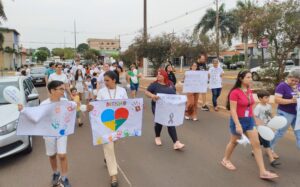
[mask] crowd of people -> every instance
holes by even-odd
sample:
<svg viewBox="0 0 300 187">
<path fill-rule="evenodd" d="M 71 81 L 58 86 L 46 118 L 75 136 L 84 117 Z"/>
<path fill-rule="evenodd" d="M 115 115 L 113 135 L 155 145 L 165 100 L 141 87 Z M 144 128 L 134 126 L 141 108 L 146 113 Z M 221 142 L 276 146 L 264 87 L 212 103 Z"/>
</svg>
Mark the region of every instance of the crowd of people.
<svg viewBox="0 0 300 187">
<path fill-rule="evenodd" d="M 299 84 L 300 76 L 300 72 L 291 72 L 285 81 L 279 84 L 276 89 L 275 96 L 275 102 L 278 103 L 278 111 L 277 115 L 284 116 L 288 122 L 287 126 L 276 131 L 275 138 L 271 141 L 264 140 L 258 133 L 254 126 L 264 125 L 273 117 L 272 112 L 272 108 L 269 102 L 270 95 L 266 90 L 261 90 L 257 93 L 260 103 L 254 108 L 255 102 L 251 88 L 252 76 L 250 71 L 246 70 L 242 70 L 238 74 L 236 81 L 228 96 L 227 108 L 230 112 L 229 128 L 231 133 L 231 136 L 221 163 L 224 167 L 232 171 L 237 169 L 231 161 L 231 156 L 242 135 L 247 135 L 252 146 L 252 154 L 255 159 L 259 169 L 259 175 L 261 179 L 273 179 L 279 176 L 275 173 L 271 172 L 267 170 L 264 163 L 261 145 L 264 147 L 272 167 L 280 166 L 279 157 L 274 150 L 277 143 L 283 136 L 286 132 L 289 126 L 295 127 L 296 115 L 296 104 L 300 88 Z M 92 111 L 92 105 L 88 105 L 90 101 L 99 100 L 128 99 L 127 89 L 129 90 L 131 98 L 137 97 L 137 93 L 140 85 L 140 80 L 143 75 L 139 71 L 136 64 L 132 64 L 126 73 L 121 65 L 117 63 L 111 64 L 105 63 L 101 66 L 95 64 L 83 67 L 80 63 L 80 58 L 76 58 L 74 66 L 64 66 L 59 63 L 50 63 L 49 67 L 45 73 L 49 98 L 40 104 L 45 104 L 69 99 L 77 103 L 77 120 L 79 127 L 83 126 L 83 122 L 80 107 L 81 103 L 86 103 L 88 112 Z M 53 170 L 52 185 L 54 186 L 60 183 L 66 187 L 71 187 L 70 183 L 67 177 L 68 170 L 67 157 L 67 136 L 60 137 L 45 137 L 46 153 L 49 157 L 52 170 Z M 155 112 L 156 101 L 160 99 L 156 94 L 176 94 L 176 84 L 178 83 L 172 65 L 168 64 L 164 69 L 160 69 L 157 73 L 157 80 L 149 85 L 144 94 L 151 99 L 153 116 Z M 210 86 L 214 111 L 219 111 L 218 100 L 222 90 L 222 79 L 225 71 L 220 67 L 218 59 L 212 60 L 212 67 L 208 68 L 206 61 L 205 55 L 200 55 L 197 62 L 191 64 L 190 71 L 207 71 L 209 82 L 218 82 L 214 86 Z M 210 111 L 206 101 L 207 93 L 188 93 L 185 115 L 186 120 L 198 121 L 198 101 L 201 95 L 202 103 L 201 109 L 204 111 Z M 114 143 L 103 144 L 104 157 L 111 180 L 111 187 L 118 186 L 117 173 L 118 175 L 117 162 L 114 149 Z M 174 144 L 173 146 L 174 150 L 184 149 L 185 145 L 179 141 L 175 126 L 168 126 L 168 132 Z M 154 123 L 154 132 L 155 136 L 154 141 L 157 146 L 161 146 L 162 142 L 160 138 L 163 124 Z M 300 149 L 300 130 L 294 130 L 298 146 Z M 61 173 L 57 166 L 57 155 L 60 161 L 61 167 Z M 24 109 L 20 105 L 19 110 Z"/>
</svg>

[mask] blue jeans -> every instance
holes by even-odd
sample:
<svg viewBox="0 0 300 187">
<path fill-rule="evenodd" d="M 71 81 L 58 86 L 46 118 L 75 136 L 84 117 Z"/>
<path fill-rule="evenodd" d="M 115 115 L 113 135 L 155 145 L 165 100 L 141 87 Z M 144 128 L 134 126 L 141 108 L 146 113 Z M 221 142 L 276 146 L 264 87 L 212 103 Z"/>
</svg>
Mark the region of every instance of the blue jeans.
<svg viewBox="0 0 300 187">
<path fill-rule="evenodd" d="M 212 90 L 212 98 L 213 106 L 216 107 L 217 107 L 217 100 L 218 98 L 221 94 L 222 88 L 215 88 L 210 90 Z"/>
<path fill-rule="evenodd" d="M 283 116 L 287 119 L 288 122 L 286 126 L 280 129 L 279 129 L 275 132 L 275 136 L 273 140 L 271 142 L 271 147 L 273 151 L 277 143 L 284 135 L 290 126 L 291 125 L 293 129 L 295 128 L 296 119 L 296 115 L 294 114 L 292 114 L 279 110 L 277 112 L 278 115 Z M 297 146 L 300 150 L 300 130 L 294 130 L 295 138 L 296 136 Z"/>
</svg>

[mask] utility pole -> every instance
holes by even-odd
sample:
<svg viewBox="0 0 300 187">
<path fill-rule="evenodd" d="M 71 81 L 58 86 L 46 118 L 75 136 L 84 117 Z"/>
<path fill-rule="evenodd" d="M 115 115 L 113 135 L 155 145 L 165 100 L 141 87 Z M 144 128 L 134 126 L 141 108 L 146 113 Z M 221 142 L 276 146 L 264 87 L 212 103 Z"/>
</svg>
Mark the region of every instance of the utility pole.
<svg viewBox="0 0 300 187">
<path fill-rule="evenodd" d="M 219 4 L 218 6 L 219 2 L 218 1 L 220 0 L 216 0 L 216 27 L 215 25 L 216 29 L 216 43 L 217 47 L 216 51 L 217 55 L 217 59 L 219 59 Z"/>
<path fill-rule="evenodd" d="M 77 37 L 76 24 L 76 20 L 74 20 L 74 47 L 75 57 L 77 53 Z"/>
<path fill-rule="evenodd" d="M 145 38 L 143 38 L 145 43 L 147 43 L 147 36 L 148 38 L 147 34 L 148 36 L 147 31 L 147 0 L 144 0 L 144 34 L 143 32 L 144 37 Z"/>
</svg>

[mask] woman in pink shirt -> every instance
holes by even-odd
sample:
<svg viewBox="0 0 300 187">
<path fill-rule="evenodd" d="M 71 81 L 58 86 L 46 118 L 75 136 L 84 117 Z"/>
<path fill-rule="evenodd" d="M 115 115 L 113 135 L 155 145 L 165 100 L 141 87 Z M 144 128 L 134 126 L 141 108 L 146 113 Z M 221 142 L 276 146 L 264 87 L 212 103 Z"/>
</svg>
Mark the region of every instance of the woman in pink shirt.
<svg viewBox="0 0 300 187">
<path fill-rule="evenodd" d="M 237 140 L 240 139 L 242 134 L 245 134 L 249 139 L 251 143 L 252 147 L 259 170 L 261 179 L 273 179 L 278 177 L 278 175 L 274 173 L 267 171 L 264 164 L 262 152 L 260 146 L 259 140 L 258 133 L 254 128 L 255 124 L 255 120 L 253 116 L 253 106 L 255 103 L 252 92 L 250 86 L 252 81 L 252 77 L 251 72 L 247 70 L 242 70 L 244 71 L 239 72 L 236 83 L 229 93 L 228 98 L 227 107 L 230 111 L 231 115 L 230 120 L 230 125 L 231 137 L 225 151 L 225 155 L 221 163 L 224 167 L 231 171 L 236 170 L 236 167 L 231 163 L 230 158 L 237 144 Z"/>
</svg>

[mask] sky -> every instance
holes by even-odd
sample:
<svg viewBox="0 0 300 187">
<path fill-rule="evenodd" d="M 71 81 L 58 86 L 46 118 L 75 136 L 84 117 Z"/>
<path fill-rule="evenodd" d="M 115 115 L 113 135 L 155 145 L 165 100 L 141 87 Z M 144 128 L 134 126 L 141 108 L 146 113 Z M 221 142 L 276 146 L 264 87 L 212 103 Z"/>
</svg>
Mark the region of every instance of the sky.
<svg viewBox="0 0 300 187">
<path fill-rule="evenodd" d="M 143 0 L 48 0 L 2 0 L 8 20 L 2 23 L 1 27 L 7 27 L 15 29 L 21 34 L 20 39 L 21 44 L 26 48 L 35 48 L 45 46 L 49 48 L 62 47 L 74 47 L 74 22 L 76 19 L 77 37 L 77 44 L 82 43 L 86 43 L 88 38 L 118 38 L 120 34 L 122 50 L 125 50 L 137 34 L 137 31 L 143 28 Z M 148 30 L 151 37 L 164 32 L 169 33 L 174 32 L 178 35 L 189 30 L 191 31 L 193 27 L 202 17 L 205 13 L 205 10 L 212 7 L 215 8 L 214 0 L 148 0 L 148 28 L 161 23 L 166 23 L 157 27 Z M 222 3 L 226 3 L 226 9 L 232 9 L 235 5 L 237 0 L 218 0 Z M 190 13 L 174 21 L 166 22 L 166 21 L 186 14 L 188 11 Z"/>
</svg>

